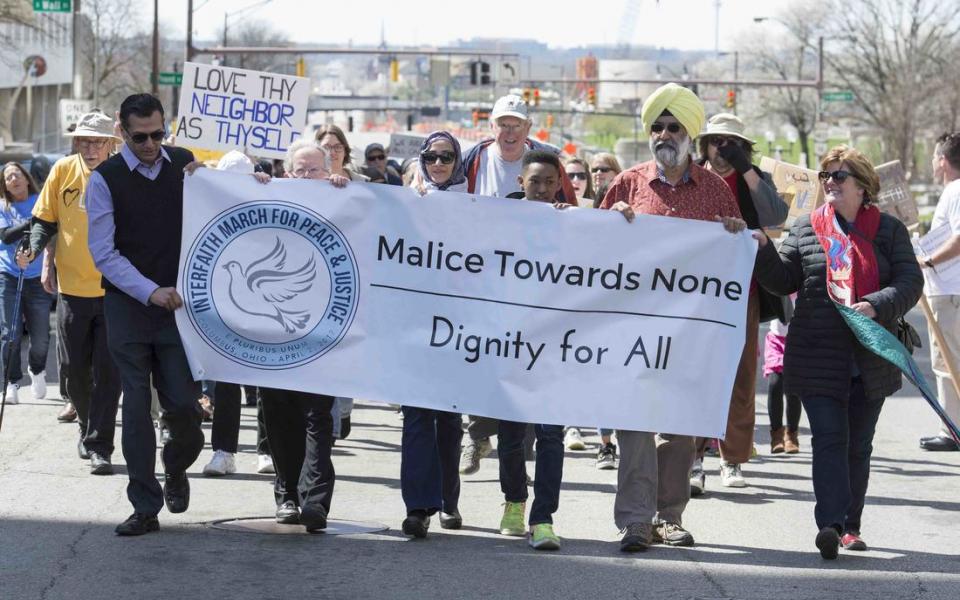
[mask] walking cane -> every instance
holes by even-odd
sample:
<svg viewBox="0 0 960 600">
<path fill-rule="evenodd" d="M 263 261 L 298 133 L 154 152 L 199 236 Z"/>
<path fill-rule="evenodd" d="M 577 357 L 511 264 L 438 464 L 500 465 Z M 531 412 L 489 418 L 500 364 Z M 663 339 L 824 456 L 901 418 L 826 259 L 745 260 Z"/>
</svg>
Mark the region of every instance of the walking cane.
<svg viewBox="0 0 960 600">
<path fill-rule="evenodd" d="M 20 268 L 18 279 L 13 311 L 7 333 L 7 349 L 3 357 L 3 384 L 2 396 L 0 396 L 0 430 L 2 430 L 3 418 L 7 394 L 7 384 L 9 375 L 12 353 L 16 338 L 22 328 L 20 321 L 20 307 L 25 273 L 25 269 Z M 29 232 L 27 232 L 18 246 L 16 253 L 29 249 Z"/>
</svg>

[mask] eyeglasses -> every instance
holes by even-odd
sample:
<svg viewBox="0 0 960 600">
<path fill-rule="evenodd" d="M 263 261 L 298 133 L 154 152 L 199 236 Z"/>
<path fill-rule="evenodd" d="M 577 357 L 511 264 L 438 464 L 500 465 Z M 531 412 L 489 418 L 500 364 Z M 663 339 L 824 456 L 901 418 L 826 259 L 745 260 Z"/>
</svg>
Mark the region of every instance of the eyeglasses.
<svg viewBox="0 0 960 600">
<path fill-rule="evenodd" d="M 107 138 L 78 138 L 77 141 L 78 146 L 86 146 L 91 148 L 98 149 L 102 148 L 110 142 Z"/>
<path fill-rule="evenodd" d="M 4 181 L 12 181 L 16 179 L 19 179 L 23 178 L 23 174 L 18 169 L 14 168 L 15 169 L 11 169 L 9 173 L 4 173 Z"/>
<path fill-rule="evenodd" d="M 341 144 L 335 144 L 333 145 L 321 145 L 320 147 L 329 153 L 344 153 L 345 147 Z"/>
<path fill-rule="evenodd" d="M 739 145 L 740 141 L 737 139 L 732 137 L 718 136 L 709 136 L 707 139 L 707 144 L 717 147 L 727 144 L 735 145 Z"/>
<path fill-rule="evenodd" d="M 651 126 L 651 132 L 657 134 L 661 133 L 666 129 L 669 133 L 674 134 L 680 132 L 681 126 L 679 123 L 673 122 L 666 124 L 659 122 L 654 122 Z"/>
<path fill-rule="evenodd" d="M 447 165 L 453 163 L 457 157 L 453 153 L 447 152 L 442 152 L 438 153 L 434 152 L 424 152 L 420 154 L 421 161 L 425 164 L 435 164 L 439 158 L 441 164 Z"/>
<path fill-rule="evenodd" d="M 136 133 L 132 133 L 128 130 L 124 128 L 124 130 L 130 138 L 131 141 L 135 144 L 144 144 L 148 138 L 156 142 L 158 142 L 162 140 L 166 134 L 164 130 L 162 129 L 157 130 L 150 133 L 144 133 L 140 132 Z"/>
<path fill-rule="evenodd" d="M 821 182 L 825 184 L 831 179 L 838 184 L 842 184 L 846 181 L 848 177 L 857 177 L 852 173 L 845 170 L 838 170 L 833 172 L 825 171 L 821 171 L 818 173 L 818 177 Z"/>
<path fill-rule="evenodd" d="M 303 178 L 314 179 L 316 175 L 324 173 L 324 170 L 320 168 L 300 168 L 291 172 L 295 178 Z"/>
<path fill-rule="evenodd" d="M 370 155 L 365 158 L 369 162 L 386 160 L 386 156 L 382 154 L 378 154 L 380 155 Z"/>
<path fill-rule="evenodd" d="M 613 169 L 609 167 L 599 166 L 601 167 L 593 167 L 590 172 L 594 174 L 599 173 L 607 173 L 613 171 Z"/>
<path fill-rule="evenodd" d="M 567 174 L 570 180 L 576 179 L 581 180 L 587 180 L 587 172 L 568 172 Z"/>
</svg>

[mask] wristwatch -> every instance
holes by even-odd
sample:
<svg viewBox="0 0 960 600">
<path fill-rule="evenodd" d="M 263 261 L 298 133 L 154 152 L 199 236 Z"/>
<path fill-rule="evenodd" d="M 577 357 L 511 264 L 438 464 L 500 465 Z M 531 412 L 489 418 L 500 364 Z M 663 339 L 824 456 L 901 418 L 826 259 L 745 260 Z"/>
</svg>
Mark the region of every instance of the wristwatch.
<svg viewBox="0 0 960 600">
<path fill-rule="evenodd" d="M 930 258 L 928 258 L 924 260 L 924 265 L 930 269 L 934 269 L 934 264 Z"/>
</svg>

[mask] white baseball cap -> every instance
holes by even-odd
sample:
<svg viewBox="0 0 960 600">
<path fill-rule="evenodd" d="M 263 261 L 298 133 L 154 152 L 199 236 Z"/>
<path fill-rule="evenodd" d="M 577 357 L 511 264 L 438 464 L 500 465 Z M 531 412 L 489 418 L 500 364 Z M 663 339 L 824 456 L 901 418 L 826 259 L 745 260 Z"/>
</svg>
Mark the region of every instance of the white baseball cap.
<svg viewBox="0 0 960 600">
<path fill-rule="evenodd" d="M 501 117 L 514 117 L 524 121 L 529 121 L 529 107 L 527 102 L 520 96 L 514 94 L 510 94 L 499 98 L 495 103 L 491 114 L 491 118 L 494 122 Z"/>
</svg>

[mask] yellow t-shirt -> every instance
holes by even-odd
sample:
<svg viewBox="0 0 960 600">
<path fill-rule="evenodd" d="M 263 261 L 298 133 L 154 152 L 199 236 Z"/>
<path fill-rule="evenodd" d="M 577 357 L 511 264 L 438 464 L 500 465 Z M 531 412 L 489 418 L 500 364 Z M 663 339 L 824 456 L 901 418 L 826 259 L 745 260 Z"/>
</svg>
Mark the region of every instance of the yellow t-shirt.
<svg viewBox="0 0 960 600">
<path fill-rule="evenodd" d="M 59 293 L 83 297 L 100 297 L 104 295 L 101 283 L 101 274 L 95 267 L 88 245 L 88 223 L 85 202 L 85 191 L 91 173 L 78 153 L 57 160 L 48 177 L 33 211 L 34 216 L 45 221 L 58 223 L 55 260 Z"/>
</svg>

